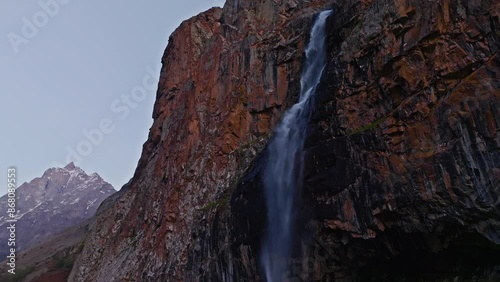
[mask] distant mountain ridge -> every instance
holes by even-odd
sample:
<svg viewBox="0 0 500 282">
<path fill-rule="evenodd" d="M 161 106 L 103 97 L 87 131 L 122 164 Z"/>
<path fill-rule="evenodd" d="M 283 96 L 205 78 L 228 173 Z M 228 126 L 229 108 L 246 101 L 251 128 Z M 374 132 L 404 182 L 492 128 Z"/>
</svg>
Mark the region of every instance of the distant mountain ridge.
<svg viewBox="0 0 500 282">
<path fill-rule="evenodd" d="M 96 173 L 88 175 L 80 168 L 71 163 L 63 168 L 51 168 L 45 171 L 41 177 L 34 179 L 28 183 L 23 183 L 16 191 L 16 207 L 17 211 L 16 236 L 16 244 L 17 252 L 24 250 L 56 234 L 69 227 L 76 225 L 93 216 L 100 204 L 109 196 L 116 192 L 112 185 L 105 181 Z M 0 254 L 3 259 L 6 255 L 8 231 L 6 227 L 7 213 L 0 213 Z M 7 194 L 0 198 L 0 206 L 7 210 Z"/>
</svg>

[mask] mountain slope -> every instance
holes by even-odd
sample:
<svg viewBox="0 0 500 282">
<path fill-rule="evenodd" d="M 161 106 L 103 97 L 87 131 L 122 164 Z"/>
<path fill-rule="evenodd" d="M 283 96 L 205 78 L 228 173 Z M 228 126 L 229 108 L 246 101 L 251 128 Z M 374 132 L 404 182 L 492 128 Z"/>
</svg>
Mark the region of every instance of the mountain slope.
<svg viewBox="0 0 500 282">
<path fill-rule="evenodd" d="M 44 281 L 53 282 L 62 282 L 66 281 L 71 271 L 72 266 L 76 257 L 81 251 L 83 247 L 83 239 L 88 228 L 89 220 L 85 221 L 65 229 L 60 233 L 52 235 L 44 241 L 26 249 L 17 254 L 16 271 L 15 275 L 8 273 L 9 266 L 5 264 L 0 265 L 0 281 L 21 281 L 40 282 Z"/>
<path fill-rule="evenodd" d="M 67 228 L 92 217 L 102 201 L 115 192 L 114 188 L 96 173 L 88 175 L 78 167 L 71 163 L 64 168 L 50 168 L 42 176 L 20 186 L 16 191 L 16 206 L 18 220 L 16 224 L 16 251 L 19 252 L 37 244 L 53 235 L 58 233 Z M 7 238 L 6 219 L 3 214 L 0 218 L 0 238 Z M 7 195 L 0 198 L 0 206 L 7 206 Z M 7 248 L 3 240 L 0 247 L 3 253 Z"/>
</svg>

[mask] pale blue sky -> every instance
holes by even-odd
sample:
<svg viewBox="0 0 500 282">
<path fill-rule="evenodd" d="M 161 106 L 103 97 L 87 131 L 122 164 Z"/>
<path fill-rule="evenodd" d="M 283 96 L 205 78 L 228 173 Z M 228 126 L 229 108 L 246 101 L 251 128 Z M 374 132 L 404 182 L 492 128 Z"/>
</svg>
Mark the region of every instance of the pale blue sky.
<svg viewBox="0 0 500 282">
<path fill-rule="evenodd" d="M 23 182 L 39 176 L 47 169 L 57 163 L 65 164 L 70 151 L 75 150 L 81 160 L 78 164 L 88 173 L 96 172 L 118 189 L 132 177 L 152 122 L 151 114 L 156 90 L 147 91 L 145 96 L 139 91 L 154 83 L 155 89 L 158 78 L 150 75 L 157 72 L 170 34 L 182 21 L 214 6 L 222 6 L 223 0 L 162 1 L 158 0 L 141 1 L 51 0 L 30 1 L 4 0 L 0 2 L 0 92 L 2 96 L 2 108 L 0 112 L 0 140 L 1 178 L 6 184 L 7 167 L 12 165 L 18 168 L 18 182 Z M 104 131 L 114 130 L 101 136 L 95 133 L 101 123 Z M 94 132 L 93 137 L 86 136 L 83 131 Z M 120 100 L 123 94 L 132 97 L 128 100 Z M 39 3 L 53 3 L 44 9 Z M 0 191 L 3 195 L 7 191 L 5 184 Z M 133 90 L 136 96 L 130 96 Z"/>
</svg>

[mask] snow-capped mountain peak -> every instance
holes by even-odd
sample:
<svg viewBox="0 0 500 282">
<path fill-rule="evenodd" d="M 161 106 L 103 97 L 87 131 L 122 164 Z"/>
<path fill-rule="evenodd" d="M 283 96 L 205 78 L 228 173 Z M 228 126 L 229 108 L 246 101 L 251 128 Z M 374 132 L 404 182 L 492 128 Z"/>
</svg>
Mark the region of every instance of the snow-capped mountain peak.
<svg viewBox="0 0 500 282">
<path fill-rule="evenodd" d="M 18 220 L 17 224 L 18 236 L 18 249 L 25 249 L 68 227 L 79 223 L 93 215 L 103 200 L 115 192 L 114 188 L 96 173 L 88 174 L 72 162 L 62 168 L 51 168 L 45 171 L 43 175 L 19 186 L 16 192 L 16 205 Z M 0 214 L 0 236 L 6 236 L 5 231 L 6 215 Z M 7 195 L 0 198 L 0 206 L 7 210 Z M 8 250 L 5 246 L 1 250 Z"/>
</svg>

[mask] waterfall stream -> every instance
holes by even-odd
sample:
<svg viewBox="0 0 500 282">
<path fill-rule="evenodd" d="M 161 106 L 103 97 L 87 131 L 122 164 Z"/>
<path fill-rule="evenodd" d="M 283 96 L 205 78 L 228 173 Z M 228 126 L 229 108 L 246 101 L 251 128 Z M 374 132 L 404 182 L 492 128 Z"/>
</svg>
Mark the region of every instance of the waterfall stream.
<svg viewBox="0 0 500 282">
<path fill-rule="evenodd" d="M 300 190 L 302 178 L 303 162 L 302 157 L 303 146 L 310 115 L 310 98 L 314 95 L 325 65 L 326 58 L 325 43 L 325 22 L 332 11 L 323 11 L 318 16 L 312 28 L 310 40 L 305 52 L 306 58 L 301 77 L 301 91 L 299 101 L 286 112 L 282 121 L 275 130 L 274 135 L 268 147 L 268 158 L 265 170 L 264 179 L 265 196 L 268 214 L 268 224 L 261 253 L 261 260 L 264 273 L 268 282 L 281 281 L 285 268 L 283 261 L 291 255 L 292 240 L 295 206 Z"/>
</svg>

